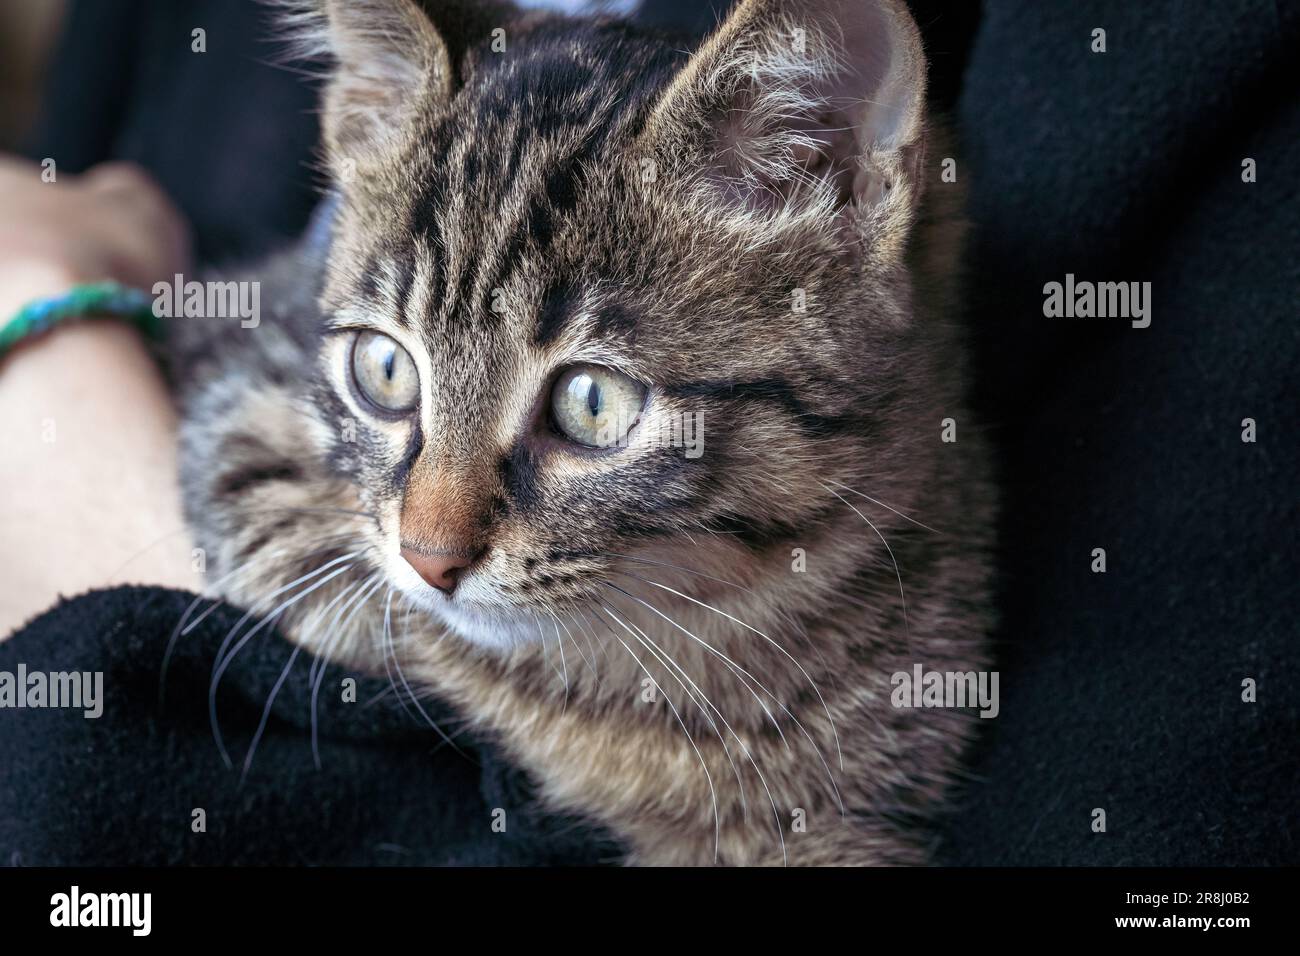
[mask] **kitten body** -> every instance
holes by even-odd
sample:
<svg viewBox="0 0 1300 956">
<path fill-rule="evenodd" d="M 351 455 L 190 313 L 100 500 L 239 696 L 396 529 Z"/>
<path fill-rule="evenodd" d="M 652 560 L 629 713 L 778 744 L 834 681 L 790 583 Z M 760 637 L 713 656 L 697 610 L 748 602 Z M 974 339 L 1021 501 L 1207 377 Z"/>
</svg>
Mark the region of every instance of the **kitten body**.
<svg viewBox="0 0 1300 956">
<path fill-rule="evenodd" d="M 960 197 L 924 159 L 948 154 L 939 125 L 921 122 L 925 70 L 914 25 L 895 2 L 745 3 L 688 59 L 674 44 L 614 22 L 562 20 L 488 5 L 423 11 L 397 0 L 319 6 L 303 16 L 338 62 L 326 96 L 326 145 L 340 188 L 328 234 L 252 271 L 269 313 L 257 329 L 180 328 L 174 353 L 184 411 L 182 459 L 186 506 L 218 593 L 276 621 L 283 633 L 318 652 L 440 696 L 530 773 L 548 805 L 602 824 L 626 843 L 629 862 L 664 864 L 910 864 L 928 859 L 928 824 L 946 803 L 976 721 L 968 711 L 892 707 L 894 673 L 985 670 L 993 499 L 984 444 L 966 416 L 959 308 Z M 573 448 L 557 436 L 545 412 L 550 381 L 577 362 L 609 367 L 650 386 L 639 428 L 699 415 L 706 451 L 694 460 L 680 447 Z M 356 329 L 376 329 L 404 346 L 421 376 L 420 404 L 405 420 L 368 410 L 347 371 Z M 410 541 L 446 543 L 453 534 L 477 556 L 450 598 L 427 586 L 400 556 Z M 942 440 L 945 418 L 959 429 L 956 442 Z"/>
</svg>

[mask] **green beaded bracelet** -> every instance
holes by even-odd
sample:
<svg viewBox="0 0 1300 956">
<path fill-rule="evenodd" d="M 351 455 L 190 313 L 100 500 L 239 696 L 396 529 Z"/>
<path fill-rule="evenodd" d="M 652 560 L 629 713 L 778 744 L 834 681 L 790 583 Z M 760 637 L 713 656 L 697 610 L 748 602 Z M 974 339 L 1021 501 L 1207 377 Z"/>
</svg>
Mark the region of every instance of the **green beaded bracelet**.
<svg viewBox="0 0 1300 956">
<path fill-rule="evenodd" d="M 138 328 L 150 339 L 161 340 L 163 333 L 163 322 L 153 311 L 153 297 L 146 292 L 110 281 L 73 286 L 68 292 L 29 303 L 0 328 L 0 357 L 4 356 L 20 341 L 40 334 L 65 321 L 90 316 L 107 316 L 120 319 Z"/>
</svg>

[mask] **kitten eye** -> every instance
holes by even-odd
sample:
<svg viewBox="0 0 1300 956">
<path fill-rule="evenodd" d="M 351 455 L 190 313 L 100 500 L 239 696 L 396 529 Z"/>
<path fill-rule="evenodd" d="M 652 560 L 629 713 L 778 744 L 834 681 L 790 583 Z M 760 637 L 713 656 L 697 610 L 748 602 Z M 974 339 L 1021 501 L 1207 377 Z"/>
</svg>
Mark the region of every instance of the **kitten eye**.
<svg viewBox="0 0 1300 956">
<path fill-rule="evenodd" d="M 391 412 L 404 412 L 414 407 L 419 397 L 419 379 L 417 370 L 409 353 L 392 338 L 377 332 L 363 331 L 356 338 L 353 345 L 351 362 L 353 379 L 362 395 L 379 408 Z"/>
<path fill-rule="evenodd" d="M 591 447 L 606 448 L 618 444 L 636 423 L 645 401 L 646 387 L 621 373 L 593 366 L 578 366 L 565 371 L 554 384 L 551 399 L 552 419 L 557 430 L 575 442 Z"/>
</svg>

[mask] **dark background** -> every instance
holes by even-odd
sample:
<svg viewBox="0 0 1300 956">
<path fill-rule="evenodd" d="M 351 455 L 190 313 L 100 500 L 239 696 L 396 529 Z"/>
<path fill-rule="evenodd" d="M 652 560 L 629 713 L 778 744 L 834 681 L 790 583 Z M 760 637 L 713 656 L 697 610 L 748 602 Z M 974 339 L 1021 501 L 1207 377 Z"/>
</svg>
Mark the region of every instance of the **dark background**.
<svg viewBox="0 0 1300 956">
<path fill-rule="evenodd" d="M 1297 398 L 1300 272 L 1300 104 L 1294 60 L 1300 41 L 1298 4 L 1263 0 L 943 3 L 913 2 L 932 63 L 932 92 L 959 132 L 958 174 L 971 195 L 970 320 L 976 350 L 978 423 L 996 443 L 1002 485 L 1000 626 L 1001 715 L 986 725 L 963 799 L 938 842 L 940 860 L 961 864 L 1268 864 L 1300 861 L 1300 670 L 1297 666 Z M 302 76 L 272 65 L 266 9 L 248 2 L 76 1 L 49 74 L 45 116 L 28 152 L 74 172 L 109 157 L 129 157 L 151 169 L 195 224 L 200 255 L 208 261 L 254 256 L 298 234 L 317 198 L 315 92 Z M 1044 318 L 1042 287 L 1069 274 L 1092 281 L 1151 281 L 1152 327 L 1133 330 L 1125 320 Z M 312 786 L 286 785 L 272 773 L 243 794 L 259 806 L 311 798 Z M 248 823 L 250 838 L 228 860 L 291 859 L 283 841 Z M 714 16 L 699 5 L 650 1 L 646 20 L 708 25 Z M 60 835 L 65 860 L 91 860 L 96 824 L 87 821 Z M 371 837 L 375 824 L 359 813 L 350 822 L 339 847 Z M 24 802 L 57 788 L 38 779 L 0 794 Z M 189 30 L 199 24 L 208 31 L 208 53 L 189 53 Z M 32 649 L 71 625 L 16 637 Z M 8 842 L 54 846 L 32 838 L 39 816 Z M 1093 28 L 1107 30 L 1107 53 L 1090 52 Z M 1095 547 L 1107 549 L 1107 573 L 1089 570 Z M 1257 421 L 1258 442 L 1241 442 L 1242 419 Z M 1240 699 L 1245 677 L 1258 682 L 1257 703 Z M 1107 832 L 1091 832 L 1093 808 L 1106 810 Z M 317 860 L 352 860 L 338 847 L 314 853 Z M 1241 181 L 1245 157 L 1257 161 L 1257 182 Z M 274 733 L 301 734 L 289 721 Z"/>
</svg>

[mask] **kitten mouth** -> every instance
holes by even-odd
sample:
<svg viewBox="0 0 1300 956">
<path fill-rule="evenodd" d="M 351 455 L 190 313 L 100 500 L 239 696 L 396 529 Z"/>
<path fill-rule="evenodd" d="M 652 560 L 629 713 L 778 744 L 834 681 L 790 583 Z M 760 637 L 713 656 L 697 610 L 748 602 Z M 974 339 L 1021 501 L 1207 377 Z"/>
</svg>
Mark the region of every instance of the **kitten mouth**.
<svg viewBox="0 0 1300 956">
<path fill-rule="evenodd" d="M 447 599 L 439 602 L 434 614 L 448 629 L 461 638 L 476 645 L 503 649 L 538 640 L 542 632 L 536 618 L 509 607 L 488 607 Z"/>
<path fill-rule="evenodd" d="M 538 640 L 540 633 L 536 616 L 523 609 L 495 599 L 490 584 L 473 575 L 467 575 L 451 593 L 427 583 L 403 560 L 390 574 L 400 590 L 419 609 L 439 622 L 454 635 L 474 645 L 502 649 Z"/>
</svg>

